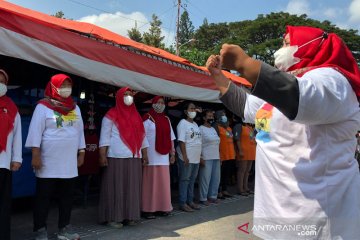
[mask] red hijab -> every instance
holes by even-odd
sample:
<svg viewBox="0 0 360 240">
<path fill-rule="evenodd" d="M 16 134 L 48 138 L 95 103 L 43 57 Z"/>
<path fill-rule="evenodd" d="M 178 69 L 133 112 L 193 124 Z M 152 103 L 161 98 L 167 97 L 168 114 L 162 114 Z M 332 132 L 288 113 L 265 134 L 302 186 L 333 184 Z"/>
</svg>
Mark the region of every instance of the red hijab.
<svg viewBox="0 0 360 240">
<path fill-rule="evenodd" d="M 163 113 L 158 113 L 152 108 L 148 113 L 144 115 L 143 120 L 151 119 L 155 124 L 156 128 L 156 137 L 155 148 L 157 152 L 164 155 L 170 153 L 172 147 L 171 136 L 171 132 L 169 120 L 167 116 Z M 152 104 L 156 104 L 160 99 L 164 98 L 160 96 L 155 96 L 152 101 Z"/>
<path fill-rule="evenodd" d="M 8 136 L 11 132 L 13 130 L 14 126 L 15 119 L 18 112 L 18 110 L 16 106 L 12 100 L 6 96 L 5 95 L 1 97 L 0 98 L 0 149 L 0 153 L 4 151 L 6 151 L 7 146 L 7 142 Z M 0 74 L 4 74 L 6 81 L 6 86 L 9 80 L 8 76 L 5 71 L 0 69 Z"/>
<path fill-rule="evenodd" d="M 58 112 L 62 114 L 62 115 L 66 115 L 71 111 L 75 109 L 76 105 L 71 96 L 64 98 L 60 96 L 57 89 L 61 87 L 61 86 L 65 80 L 69 80 L 72 84 L 72 81 L 70 77 L 64 74 L 58 74 L 53 76 L 52 76 L 51 80 L 48 83 L 45 90 L 45 98 L 39 101 L 39 104 L 42 104 L 53 110 Z"/>
<path fill-rule="evenodd" d="M 139 154 L 145 135 L 145 131 L 144 127 L 143 122 L 135 106 L 135 104 L 131 104 L 130 106 L 125 105 L 124 100 L 124 95 L 126 91 L 131 91 L 131 88 L 125 87 L 118 90 L 116 96 L 116 106 L 112 108 L 107 112 L 106 117 L 113 121 L 117 128 L 120 134 L 120 137 L 127 147 L 132 151 L 133 155 Z"/>
<path fill-rule="evenodd" d="M 298 76 L 302 76 L 306 72 L 315 68 L 328 67 L 334 68 L 344 75 L 347 78 L 358 97 L 360 96 L 360 73 L 359 68 L 351 52 L 339 36 L 333 33 L 328 34 L 322 30 L 314 27 L 298 26 L 287 26 L 286 31 L 287 35 L 289 32 L 290 40 L 290 45 L 292 46 L 296 45 L 300 47 L 301 45 L 306 44 L 297 51 L 293 56 L 300 58 L 300 62 L 289 68 L 289 71 L 304 69 Z M 309 42 L 317 38 L 317 41 Z"/>
</svg>

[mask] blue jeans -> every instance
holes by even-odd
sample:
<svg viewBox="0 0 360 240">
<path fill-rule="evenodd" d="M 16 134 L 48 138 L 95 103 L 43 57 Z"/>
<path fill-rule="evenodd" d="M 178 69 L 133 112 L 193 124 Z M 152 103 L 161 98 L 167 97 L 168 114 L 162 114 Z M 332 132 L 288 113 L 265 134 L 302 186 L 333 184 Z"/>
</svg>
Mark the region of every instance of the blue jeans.
<svg viewBox="0 0 360 240">
<path fill-rule="evenodd" d="M 199 175 L 200 197 L 200 201 L 207 201 L 208 198 L 215 199 L 217 199 L 218 192 L 220 181 L 220 161 L 219 159 L 215 159 L 213 160 L 204 160 L 205 164 L 205 166 L 201 166 L 200 169 Z"/>
<path fill-rule="evenodd" d="M 179 202 L 180 206 L 181 206 L 187 203 L 192 203 L 194 198 L 194 185 L 196 178 L 198 174 L 199 166 L 199 164 L 189 163 L 186 167 L 183 160 L 179 159 L 178 158 L 179 174 Z"/>
</svg>

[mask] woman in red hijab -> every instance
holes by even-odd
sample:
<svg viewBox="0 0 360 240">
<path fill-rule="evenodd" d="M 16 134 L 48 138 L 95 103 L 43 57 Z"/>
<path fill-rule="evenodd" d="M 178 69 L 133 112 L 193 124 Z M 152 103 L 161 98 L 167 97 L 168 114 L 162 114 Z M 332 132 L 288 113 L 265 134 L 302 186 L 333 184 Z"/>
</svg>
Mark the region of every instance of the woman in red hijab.
<svg viewBox="0 0 360 240">
<path fill-rule="evenodd" d="M 12 176 L 11 171 L 18 171 L 22 163 L 22 147 L 21 124 L 21 120 L 16 105 L 10 98 L 6 96 L 8 82 L 9 78 L 7 74 L 4 70 L 0 69 L 0 238 L 6 240 L 10 240 L 11 197 L 12 181 Z"/>
<path fill-rule="evenodd" d="M 175 161 L 175 155 L 174 142 L 175 137 L 169 118 L 164 114 L 165 105 L 164 98 L 160 96 L 155 96 L 152 101 L 152 107 L 148 113 L 143 116 L 145 131 L 147 139 L 149 143 L 148 154 L 149 164 L 143 167 L 142 210 L 148 219 L 155 218 L 154 213 L 156 212 L 160 212 L 165 215 L 172 211 L 170 183 L 170 178 L 169 163 L 173 164 Z"/>
<path fill-rule="evenodd" d="M 71 95 L 73 83 L 70 77 L 64 74 L 57 74 L 52 77 L 46 87 L 45 92 L 45 98 L 39 101 L 33 113 L 25 146 L 32 149 L 32 167 L 34 168 L 36 177 L 36 187 L 34 213 L 34 230 L 37 234 L 36 239 L 47 239 L 47 228 L 46 224 L 51 197 L 56 189 L 59 197 L 59 218 L 58 225 L 59 229 L 58 236 L 59 239 L 80 239 L 79 234 L 75 233 L 70 226 L 71 211 L 76 177 L 78 176 L 78 167 L 83 164 L 85 152 L 85 145 L 83 123 L 80 109 L 73 100 Z"/>
<path fill-rule="evenodd" d="M 112 227 L 119 228 L 124 224 L 134 224 L 140 219 L 142 172 L 142 165 L 148 164 L 147 155 L 148 142 L 145 136 L 145 132 L 143 122 L 133 102 L 133 93 L 129 87 L 119 89 L 116 95 L 116 106 L 109 110 L 103 119 L 102 123 L 99 147 L 100 161 L 100 165 L 104 167 L 101 186 L 99 210 L 99 221 Z"/>
<path fill-rule="evenodd" d="M 354 136 L 360 127 L 360 112 L 358 99 L 360 95 L 360 77 L 359 66 L 343 41 L 335 33 L 329 33 L 317 28 L 287 26 L 283 43 L 283 47 L 274 53 L 276 68 L 249 57 L 239 46 L 224 44 L 219 56 L 212 56 L 208 59 L 207 66 L 221 93 L 221 101 L 236 114 L 243 118 L 245 122 L 254 123 L 257 131 L 256 169 L 253 231 L 255 235 L 265 239 L 298 239 L 302 236 L 320 239 L 358 239 L 360 235 L 360 176 L 358 170 L 358 164 L 354 157 L 356 142 Z M 231 83 L 220 73 L 221 66 L 238 71 L 254 85 L 253 91 L 249 94 Z M 294 226 L 307 227 L 306 231 L 296 228 L 288 229 L 289 225 Z"/>
</svg>

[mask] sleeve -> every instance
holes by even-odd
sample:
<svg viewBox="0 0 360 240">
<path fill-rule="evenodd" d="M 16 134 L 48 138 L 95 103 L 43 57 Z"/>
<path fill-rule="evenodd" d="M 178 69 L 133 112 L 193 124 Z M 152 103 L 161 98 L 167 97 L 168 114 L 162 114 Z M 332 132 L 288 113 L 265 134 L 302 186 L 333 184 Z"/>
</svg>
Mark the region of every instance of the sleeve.
<svg viewBox="0 0 360 240">
<path fill-rule="evenodd" d="M 106 117 L 104 117 L 102 121 L 101 130 L 100 134 L 99 147 L 110 146 L 111 134 L 113 123 L 111 120 Z"/>
<path fill-rule="evenodd" d="M 32 147 L 36 147 L 40 148 L 40 147 L 42 140 L 42 136 L 46 126 L 46 107 L 40 104 L 38 104 L 35 109 L 30 123 L 27 139 L 25 145 L 25 146 L 30 148 Z"/>
<path fill-rule="evenodd" d="M 22 163 L 22 136 L 21 123 L 21 119 L 19 113 L 17 113 L 14 124 L 14 130 L 13 128 L 14 135 L 12 147 L 12 161 Z"/>
<path fill-rule="evenodd" d="M 354 116 L 359 112 L 359 104 L 352 88 L 348 81 L 342 74 L 335 70 L 330 68 L 319 68 L 309 72 L 302 77 L 298 79 L 300 95 L 297 115 L 294 121 L 299 123 L 311 125 L 328 124 L 339 122 L 341 122 Z"/>
<path fill-rule="evenodd" d="M 78 149 L 85 149 L 86 147 L 84 132 L 84 126 L 82 117 L 81 112 L 79 107 L 77 105 L 77 111 L 80 117 L 79 121 L 80 121 L 78 126 L 79 128 L 79 145 Z"/>
<path fill-rule="evenodd" d="M 141 149 L 148 148 L 149 147 L 149 143 L 146 135 L 146 127 L 147 127 L 145 122 L 143 122 L 145 131 L 145 136 L 143 140 Z"/>
<path fill-rule="evenodd" d="M 238 124 L 235 125 L 233 129 L 233 132 L 234 140 L 238 141 L 241 137 L 242 127 L 242 125 L 238 123 Z"/>
<path fill-rule="evenodd" d="M 253 90 L 252 94 L 260 98 L 274 106 L 292 121 L 296 116 L 298 111 L 299 99 L 299 87 L 298 82 L 296 77 L 288 73 L 280 71 L 280 70 L 265 63 L 262 63 L 258 79 Z"/>
<path fill-rule="evenodd" d="M 228 90 L 225 94 L 220 97 L 220 99 L 226 107 L 238 116 L 242 118 L 244 118 L 244 113 L 245 103 L 248 95 L 244 89 L 235 85 L 235 84 L 231 82 Z"/>
<path fill-rule="evenodd" d="M 184 125 L 184 121 L 182 120 L 181 120 L 177 127 L 177 131 L 178 141 L 185 142 L 186 142 L 186 129 Z"/>
</svg>

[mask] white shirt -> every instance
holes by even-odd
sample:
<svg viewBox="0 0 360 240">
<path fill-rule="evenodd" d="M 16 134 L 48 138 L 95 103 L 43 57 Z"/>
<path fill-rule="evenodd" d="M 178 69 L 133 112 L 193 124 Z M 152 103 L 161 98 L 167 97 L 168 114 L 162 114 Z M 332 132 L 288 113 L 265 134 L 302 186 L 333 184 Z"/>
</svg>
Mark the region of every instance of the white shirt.
<svg viewBox="0 0 360 240">
<path fill-rule="evenodd" d="M 35 171 L 36 176 L 40 178 L 72 178 L 78 176 L 77 159 L 79 149 L 85 149 L 84 128 L 80 110 L 77 105 L 75 109 L 65 116 L 58 113 L 42 104 L 37 104 L 30 123 L 29 130 L 25 146 L 28 147 L 40 147 L 41 151 L 41 158 L 42 168 Z"/>
<path fill-rule="evenodd" d="M 200 128 L 202 139 L 202 149 L 201 153 L 203 160 L 211 160 L 220 159 L 219 149 L 220 139 L 216 131 L 213 127 L 207 127 L 203 125 Z"/>
<path fill-rule="evenodd" d="M 147 139 L 149 143 L 149 146 L 147 150 L 148 155 L 149 165 L 169 165 L 169 154 L 167 154 L 163 155 L 157 152 L 155 148 L 156 140 L 156 126 L 154 122 L 149 119 L 147 119 L 144 123 L 145 130 Z M 170 130 L 170 137 L 171 141 L 175 140 L 176 139 L 169 120 Z"/>
<path fill-rule="evenodd" d="M 253 96 L 248 96 L 245 108 L 245 121 L 250 122 L 255 122 L 257 130 L 256 173 L 254 211 L 254 226 L 283 224 L 316 225 L 316 235 L 308 236 L 308 239 L 358 239 L 360 235 L 360 178 L 357 161 L 353 158 L 356 145 L 355 135 L 360 126 L 360 118 L 359 103 L 354 92 L 346 78 L 338 72 L 330 68 L 321 68 L 310 71 L 298 79 L 300 94 L 298 113 L 294 121 L 289 121 L 277 108 L 269 109 L 265 102 Z M 265 239 L 296 239 L 286 231 L 266 232 L 253 228 L 255 235 Z M 255 116 L 258 111 L 263 116 L 260 120 Z"/>
<path fill-rule="evenodd" d="M 201 134 L 200 130 L 196 122 L 192 122 L 192 123 L 184 119 L 182 119 L 177 126 L 177 131 L 178 141 L 184 142 L 185 143 L 186 153 L 190 163 L 195 163 L 195 164 L 200 162 L 201 148 L 202 141 Z M 177 147 L 177 152 L 180 159 L 183 160 L 183 158 L 181 150 L 179 144 Z"/>
<path fill-rule="evenodd" d="M 120 137 L 119 131 L 115 124 L 114 125 L 113 121 L 106 117 L 104 117 L 102 121 L 102 125 L 101 130 L 99 146 L 100 147 L 108 146 L 108 148 L 107 157 L 114 158 L 141 158 L 142 156 L 141 151 L 139 151 L 139 155 L 137 155 L 133 156 L 133 154 L 131 150 L 127 147 Z M 149 144 L 146 137 L 144 137 L 141 149 L 146 148 L 150 145 Z"/>
<path fill-rule="evenodd" d="M 6 151 L 1 152 L 0 155 L 0 168 L 4 168 L 10 170 L 10 166 L 11 162 L 17 162 L 22 163 L 22 144 L 21 119 L 19 113 L 17 113 L 14 122 L 14 127 L 12 131 L 9 134 L 7 138 L 7 142 Z"/>
</svg>

